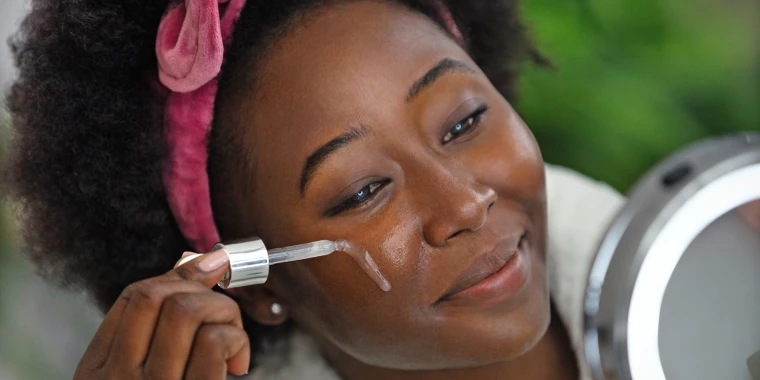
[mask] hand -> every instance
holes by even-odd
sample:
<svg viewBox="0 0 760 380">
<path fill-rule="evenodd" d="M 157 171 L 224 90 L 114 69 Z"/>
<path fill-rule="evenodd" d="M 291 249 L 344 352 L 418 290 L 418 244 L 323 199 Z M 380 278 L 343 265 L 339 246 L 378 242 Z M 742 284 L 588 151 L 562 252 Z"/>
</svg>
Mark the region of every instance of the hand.
<svg viewBox="0 0 760 380">
<path fill-rule="evenodd" d="M 760 200 L 756 200 L 750 202 L 743 205 L 738 208 L 739 213 L 753 228 L 760 232 Z"/>
<path fill-rule="evenodd" d="M 225 379 L 227 374 L 243 375 L 248 372 L 250 357 L 249 339 L 243 328 L 240 311 L 237 305 L 231 298 L 209 289 L 223 278 L 227 269 L 227 255 L 222 251 L 204 255 L 163 275 L 137 282 L 128 286 L 107 313 L 75 371 L 74 379 L 196 379 Z"/>
</svg>

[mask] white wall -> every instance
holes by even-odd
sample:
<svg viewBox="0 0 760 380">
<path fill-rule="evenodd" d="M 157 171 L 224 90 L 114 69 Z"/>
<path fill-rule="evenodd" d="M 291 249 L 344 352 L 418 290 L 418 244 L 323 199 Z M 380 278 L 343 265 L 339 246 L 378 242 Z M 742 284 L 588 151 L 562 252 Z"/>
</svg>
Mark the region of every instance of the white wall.
<svg viewBox="0 0 760 380">
<path fill-rule="evenodd" d="M 3 94 L 15 75 L 15 70 L 13 69 L 12 60 L 7 41 L 10 36 L 14 33 L 21 21 L 29 6 L 29 0 L 0 0 L 0 88 Z"/>
</svg>

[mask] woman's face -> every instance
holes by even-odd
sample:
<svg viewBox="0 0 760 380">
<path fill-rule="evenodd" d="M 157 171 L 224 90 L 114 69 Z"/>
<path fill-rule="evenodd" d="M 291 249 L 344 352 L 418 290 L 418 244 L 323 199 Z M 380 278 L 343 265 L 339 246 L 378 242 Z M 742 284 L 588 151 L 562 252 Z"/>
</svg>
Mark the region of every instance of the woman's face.
<svg viewBox="0 0 760 380">
<path fill-rule="evenodd" d="M 367 1 L 328 6 L 312 13 L 271 48 L 259 69 L 259 81 L 241 113 L 244 140 L 252 153 L 252 185 L 244 208 L 248 216 L 236 233 L 258 235 L 272 248 L 316 240 L 344 238 L 365 246 L 393 286 L 390 292 L 382 292 L 347 254 L 335 253 L 327 257 L 274 266 L 266 286 L 284 304 L 297 324 L 317 337 L 322 344 L 371 365 L 402 369 L 434 369 L 484 365 L 514 358 L 532 347 L 543 336 L 549 321 L 549 299 L 545 275 L 545 198 L 543 164 L 536 142 L 524 123 L 462 48 L 429 19 L 397 5 Z M 472 286 L 501 268 L 497 274 Z M 504 265 L 516 248 L 519 252 Z"/>
</svg>

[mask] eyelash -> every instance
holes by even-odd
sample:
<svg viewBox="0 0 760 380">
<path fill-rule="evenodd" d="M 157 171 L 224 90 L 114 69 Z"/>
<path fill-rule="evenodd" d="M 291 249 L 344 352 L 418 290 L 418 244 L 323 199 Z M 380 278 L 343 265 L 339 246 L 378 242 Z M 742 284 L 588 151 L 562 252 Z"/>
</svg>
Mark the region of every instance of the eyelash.
<svg viewBox="0 0 760 380">
<path fill-rule="evenodd" d="M 373 198 L 376 193 L 388 184 L 391 180 L 384 180 L 371 183 L 366 185 L 357 192 L 350 198 L 342 202 L 326 212 L 326 216 L 334 216 L 343 212 L 360 207 Z M 478 109 L 456 124 L 443 136 L 442 143 L 445 144 L 467 133 L 471 132 L 473 128 L 477 127 L 488 107 L 482 104 Z M 462 126 L 455 137 L 452 132 L 458 126 Z"/>
<path fill-rule="evenodd" d="M 483 114 L 487 111 L 488 107 L 485 105 L 481 105 L 474 112 L 469 115 L 464 119 L 455 124 L 451 129 L 449 129 L 442 139 L 442 144 L 446 144 L 450 142 L 458 137 L 468 133 L 472 131 L 476 127 L 477 127 L 482 118 Z M 457 127 L 461 128 L 456 135 L 452 133 Z"/>
<path fill-rule="evenodd" d="M 327 212 L 327 216 L 333 216 L 352 209 L 359 207 L 367 202 L 380 190 L 388 184 L 391 180 L 384 180 L 371 183 L 363 187 L 350 198 L 342 202 L 338 205 Z M 366 195 L 362 195 L 363 192 Z"/>
</svg>

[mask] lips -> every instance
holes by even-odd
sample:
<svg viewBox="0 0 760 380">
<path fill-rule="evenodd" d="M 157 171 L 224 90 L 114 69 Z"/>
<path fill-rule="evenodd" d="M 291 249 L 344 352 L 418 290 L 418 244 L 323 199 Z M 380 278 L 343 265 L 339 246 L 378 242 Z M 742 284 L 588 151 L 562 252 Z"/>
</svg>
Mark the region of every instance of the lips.
<svg viewBox="0 0 760 380">
<path fill-rule="evenodd" d="M 527 276 L 526 269 L 526 260 L 525 253 L 520 251 L 525 234 L 515 234 L 498 241 L 493 248 L 479 255 L 451 285 L 439 302 L 461 298 L 472 298 L 481 299 L 507 296 L 519 289 Z"/>
</svg>

